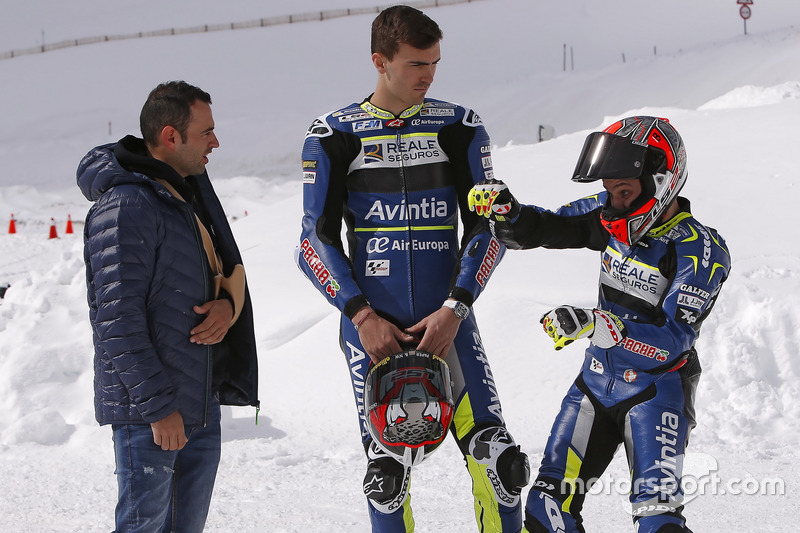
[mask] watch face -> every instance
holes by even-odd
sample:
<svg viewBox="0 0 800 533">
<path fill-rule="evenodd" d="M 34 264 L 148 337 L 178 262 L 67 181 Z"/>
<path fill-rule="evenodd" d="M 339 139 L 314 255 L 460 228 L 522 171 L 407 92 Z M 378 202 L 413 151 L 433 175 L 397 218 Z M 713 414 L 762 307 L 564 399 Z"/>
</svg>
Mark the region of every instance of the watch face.
<svg viewBox="0 0 800 533">
<path fill-rule="evenodd" d="M 469 315 L 470 311 L 470 307 L 462 302 L 455 300 L 451 300 L 444 301 L 443 307 L 446 307 L 452 309 L 454 314 L 460 319 L 462 320 L 466 319 Z"/>
<path fill-rule="evenodd" d="M 453 310 L 457 317 L 463 320 L 467 318 L 469 314 L 469 307 L 462 302 L 458 302 Z"/>
</svg>

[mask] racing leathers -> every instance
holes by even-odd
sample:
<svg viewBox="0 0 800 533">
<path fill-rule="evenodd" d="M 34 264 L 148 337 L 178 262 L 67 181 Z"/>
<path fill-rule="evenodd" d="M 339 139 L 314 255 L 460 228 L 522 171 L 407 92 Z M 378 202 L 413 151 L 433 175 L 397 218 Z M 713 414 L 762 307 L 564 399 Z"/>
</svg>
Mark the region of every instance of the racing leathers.
<svg viewBox="0 0 800 533">
<path fill-rule="evenodd" d="M 730 269 L 730 257 L 721 235 L 692 218 L 688 200 L 678 197 L 680 211 L 631 247 L 613 238 L 601 225 L 600 212 L 608 194 L 604 192 L 570 203 L 553 213 L 534 206 L 523 206 L 516 221 L 490 222 L 494 234 L 510 248 L 587 248 L 601 251 L 598 309 L 594 342 L 587 348 L 582 369 L 566 395 L 551 430 L 537 478 L 526 500 L 525 532 L 584 532 L 580 513 L 586 492 L 607 467 L 619 445 L 623 442 L 631 475 L 631 511 L 638 533 L 662 531 L 687 531 L 682 513 L 681 475 L 683 459 L 690 432 L 695 425 L 694 398 L 701 368 L 694 346 L 701 326 L 711 310 Z M 606 316 L 614 333 L 623 332 L 616 344 L 598 341 L 597 329 L 606 327 L 599 317 Z"/>
<path fill-rule="evenodd" d="M 364 381 L 370 362 L 351 319 L 365 304 L 401 329 L 410 327 L 437 310 L 451 297 L 471 306 L 485 286 L 505 250 L 466 205 L 467 193 L 476 182 L 490 177 L 493 173 L 489 138 L 477 114 L 468 108 L 430 98 L 396 116 L 371 104 L 368 99 L 317 118 L 306 133 L 302 155 L 304 216 L 297 260 L 299 267 L 328 301 L 342 312 L 340 344 L 348 365 L 357 407 L 361 433 L 370 461 L 365 486 L 373 532 L 402 533 L 414 531 L 408 488 L 410 469 L 397 463 L 378 469 L 373 461 L 393 461 L 372 444 L 365 424 L 363 398 Z M 461 324 L 446 359 L 452 376 L 455 405 L 453 431 L 472 477 L 476 514 L 481 532 L 519 532 L 522 520 L 520 490 L 527 482 L 527 460 L 506 430 L 492 374 L 472 312 Z M 373 468 L 377 476 L 393 470 L 395 493 L 380 494 L 383 478 L 369 479 Z M 342 219 L 346 224 L 347 252 L 341 236 Z M 459 240 L 459 217 L 464 227 Z"/>
</svg>

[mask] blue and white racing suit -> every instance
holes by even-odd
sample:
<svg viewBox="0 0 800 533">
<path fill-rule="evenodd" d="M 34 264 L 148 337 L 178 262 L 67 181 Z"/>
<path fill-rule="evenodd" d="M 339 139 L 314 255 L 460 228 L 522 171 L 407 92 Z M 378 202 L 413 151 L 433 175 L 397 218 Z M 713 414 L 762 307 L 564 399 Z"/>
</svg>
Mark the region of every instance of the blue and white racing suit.
<svg viewBox="0 0 800 533">
<path fill-rule="evenodd" d="M 369 448 L 369 435 L 365 425 L 363 397 L 364 379 L 370 363 L 350 318 L 365 304 L 403 330 L 439 309 L 449 296 L 472 306 L 506 250 L 466 206 L 467 193 L 477 181 L 492 177 L 491 142 L 477 114 L 467 108 L 430 98 L 396 116 L 364 100 L 318 118 L 307 131 L 303 149 L 304 214 L 297 260 L 300 268 L 330 303 L 341 311 L 341 346 L 348 364 L 365 448 Z M 509 449 L 520 452 L 506 430 L 494 382 L 473 313 L 461 323 L 450 352 L 445 356 L 454 381 L 455 412 L 453 430 L 472 477 L 476 515 L 481 532 L 520 532 L 522 519 L 519 488 L 504 487 L 504 460 L 498 468 L 498 454 Z M 404 533 L 415 530 L 407 487 L 410 470 L 406 469 L 401 493 L 385 506 L 368 499 L 373 532 Z M 346 223 L 347 251 L 341 238 L 342 220 Z M 459 218 L 464 226 L 459 240 Z"/>
<path fill-rule="evenodd" d="M 689 201 L 679 197 L 680 212 L 666 223 L 653 229 L 633 247 L 614 239 L 600 224 L 600 211 L 607 197 L 606 192 L 567 204 L 554 213 L 532 206 L 524 206 L 515 223 L 494 223 L 495 234 L 510 248 L 590 248 L 601 252 L 600 290 L 597 308 L 615 314 L 624 326 L 625 338 L 608 350 L 589 344 L 581 371 L 565 397 L 550 434 L 538 475 L 527 498 L 525 528 L 529 533 L 584 531 L 580 514 L 586 492 L 607 467 L 620 443 L 624 444 L 632 480 L 631 511 L 639 533 L 652 533 L 660 530 L 685 531 L 681 490 L 682 462 L 691 429 L 695 426 L 694 396 L 701 369 L 694 346 L 700 327 L 710 312 L 730 269 L 730 256 L 722 236 L 691 217 Z"/>
</svg>

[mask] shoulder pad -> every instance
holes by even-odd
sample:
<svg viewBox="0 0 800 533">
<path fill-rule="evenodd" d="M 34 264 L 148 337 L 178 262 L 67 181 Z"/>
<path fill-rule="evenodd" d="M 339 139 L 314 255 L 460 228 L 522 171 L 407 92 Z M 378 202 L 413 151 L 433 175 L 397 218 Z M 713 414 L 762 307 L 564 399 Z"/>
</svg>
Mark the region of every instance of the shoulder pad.
<svg viewBox="0 0 800 533">
<path fill-rule="evenodd" d="M 310 127 L 309 127 L 305 137 L 307 138 L 312 137 L 326 137 L 332 135 L 333 131 L 326 121 L 327 115 L 326 116 L 320 117 L 314 120 Z"/>
</svg>

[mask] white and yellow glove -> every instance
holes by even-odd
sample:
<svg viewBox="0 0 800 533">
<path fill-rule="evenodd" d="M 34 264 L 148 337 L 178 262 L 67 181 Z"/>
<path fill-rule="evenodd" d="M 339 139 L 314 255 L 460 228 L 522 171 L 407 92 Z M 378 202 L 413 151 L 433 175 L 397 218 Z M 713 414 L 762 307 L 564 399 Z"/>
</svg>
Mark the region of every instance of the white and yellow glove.
<svg viewBox="0 0 800 533">
<path fill-rule="evenodd" d="M 543 315 L 540 321 L 544 330 L 553 340 L 555 344 L 554 349 L 559 350 L 580 338 L 590 338 L 591 342 L 601 348 L 607 349 L 619 344 L 626 336 L 625 326 L 619 318 L 611 313 L 597 309 L 584 309 L 566 305 L 558 307 Z"/>
<path fill-rule="evenodd" d="M 489 219 L 504 222 L 513 222 L 519 214 L 520 210 L 520 206 L 518 202 L 510 192 L 504 182 L 500 180 L 491 179 L 479 182 L 468 192 L 468 203 L 469 209 L 479 215 Z"/>
</svg>

